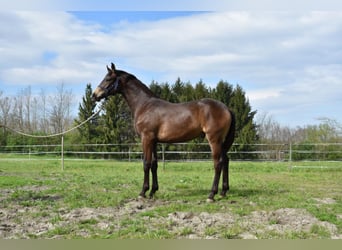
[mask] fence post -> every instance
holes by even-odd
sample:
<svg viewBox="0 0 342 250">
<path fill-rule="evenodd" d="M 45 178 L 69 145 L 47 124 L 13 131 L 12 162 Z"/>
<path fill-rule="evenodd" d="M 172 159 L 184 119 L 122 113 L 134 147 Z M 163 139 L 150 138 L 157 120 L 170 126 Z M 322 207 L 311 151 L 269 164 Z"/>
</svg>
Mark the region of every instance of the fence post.
<svg viewBox="0 0 342 250">
<path fill-rule="evenodd" d="M 289 152 L 290 150 L 289 155 L 289 159 L 290 167 L 290 171 L 292 168 L 292 142 L 290 142 L 290 147 Z"/>
<path fill-rule="evenodd" d="M 129 150 L 128 148 L 129 152 L 128 150 L 129 157 L 128 155 L 129 159 L 129 162 L 131 162 L 131 145 L 129 145 Z"/>
<path fill-rule="evenodd" d="M 162 154 L 163 166 L 163 170 L 165 170 L 165 145 L 163 142 L 162 147 Z"/>
<path fill-rule="evenodd" d="M 64 170 L 64 135 L 62 135 L 61 140 L 61 166 L 63 172 Z"/>
</svg>

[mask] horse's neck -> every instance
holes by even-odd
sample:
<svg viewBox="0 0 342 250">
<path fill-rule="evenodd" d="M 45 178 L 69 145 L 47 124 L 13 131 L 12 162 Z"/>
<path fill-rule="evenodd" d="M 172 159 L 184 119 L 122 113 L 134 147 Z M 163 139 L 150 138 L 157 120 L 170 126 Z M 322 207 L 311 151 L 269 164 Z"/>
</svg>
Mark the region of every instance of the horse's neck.
<svg viewBox="0 0 342 250">
<path fill-rule="evenodd" d="M 134 114 L 136 110 L 140 107 L 141 107 L 152 97 L 154 97 L 153 93 L 144 85 L 138 80 L 134 80 L 127 82 L 123 92 L 123 96 L 131 110 L 133 114 Z"/>
</svg>

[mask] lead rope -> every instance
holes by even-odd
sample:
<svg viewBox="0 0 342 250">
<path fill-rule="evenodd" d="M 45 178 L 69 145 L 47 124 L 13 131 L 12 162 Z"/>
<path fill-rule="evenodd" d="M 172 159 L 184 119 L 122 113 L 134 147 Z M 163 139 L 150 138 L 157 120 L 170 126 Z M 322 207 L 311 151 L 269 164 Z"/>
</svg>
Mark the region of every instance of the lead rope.
<svg viewBox="0 0 342 250">
<path fill-rule="evenodd" d="M 47 135 L 34 135 L 25 133 L 11 128 L 7 126 L 3 125 L 0 124 L 0 127 L 6 128 L 7 129 L 18 134 L 29 137 L 34 138 L 47 138 L 59 136 L 63 136 L 63 135 L 68 133 L 82 126 L 86 123 L 92 119 L 98 114 L 100 113 L 101 109 L 100 109 L 97 111 L 87 119 L 78 125 L 74 127 L 63 132 Z"/>
<path fill-rule="evenodd" d="M 92 115 L 87 119 L 78 125 L 70 129 L 63 132 L 47 135 L 34 135 L 25 133 L 8 127 L 0 124 L 0 127 L 6 128 L 18 134 L 29 137 L 34 138 L 49 138 L 59 136 L 61 136 L 61 167 L 63 172 L 64 170 L 64 134 L 68 133 L 82 126 L 93 118 L 98 114 L 100 113 L 101 109 L 100 109 Z"/>
</svg>

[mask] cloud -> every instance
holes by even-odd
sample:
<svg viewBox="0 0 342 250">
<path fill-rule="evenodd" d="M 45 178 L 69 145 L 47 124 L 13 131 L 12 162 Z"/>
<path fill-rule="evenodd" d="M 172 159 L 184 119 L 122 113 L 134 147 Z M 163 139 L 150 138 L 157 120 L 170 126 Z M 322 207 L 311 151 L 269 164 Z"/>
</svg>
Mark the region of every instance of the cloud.
<svg viewBox="0 0 342 250">
<path fill-rule="evenodd" d="M 289 120 L 293 112 L 300 107 L 303 111 L 308 112 L 308 117 L 319 116 L 318 112 L 326 112 L 318 107 L 327 107 L 326 103 L 341 104 L 339 100 L 341 95 L 342 29 L 342 12 L 308 12 L 236 11 L 230 12 L 195 13 L 191 15 L 148 21 L 132 21 L 128 19 L 123 22 L 108 23 L 104 29 L 103 23 L 89 22 L 78 19 L 76 15 L 64 12 L 4 12 L 0 14 L 0 20 L 4 25 L 0 25 L 0 84 L 23 85 L 55 85 L 62 82 L 77 86 L 90 82 L 95 83 L 100 80 L 105 72 L 105 64 L 114 61 L 119 68 L 132 72 L 147 83 L 152 80 L 173 82 L 177 77 L 194 83 L 200 79 L 209 84 L 215 85 L 221 79 L 240 84 L 245 90 L 254 109 L 284 116 Z"/>
<path fill-rule="evenodd" d="M 342 5 L 340 0 L 314 0 L 288 1 L 252 0 L 227 1 L 217 0 L 175 0 L 171 1 L 149 0 L 137 0 L 119 1 L 99 0 L 95 1 L 91 0 L 57 0 L 12 0 L 10 1 L 3 1 L 2 6 L 4 9 L 11 10 L 52 11 L 52 10 L 57 11 L 73 10 L 90 11 L 94 10 L 101 11 L 130 11 L 134 10 L 139 11 L 154 11 L 185 10 L 238 11 L 262 11 L 266 10 L 279 11 L 302 11 L 321 10 L 330 11 L 341 10 Z"/>
<path fill-rule="evenodd" d="M 0 82 L 11 84 L 20 84 L 33 85 L 41 83 L 50 84 L 56 84 L 61 81 L 73 83 L 78 83 L 85 80 L 96 69 L 95 62 L 91 61 L 94 55 L 99 56 L 104 55 L 104 49 L 91 42 L 90 38 L 96 34 L 97 26 L 86 26 L 71 15 L 61 12 L 13 12 L 2 16 L 2 21 L 9 25 L 3 25 L 1 29 L 3 37 L 0 41 L 0 48 L 2 55 L 0 59 L 1 71 Z"/>
</svg>

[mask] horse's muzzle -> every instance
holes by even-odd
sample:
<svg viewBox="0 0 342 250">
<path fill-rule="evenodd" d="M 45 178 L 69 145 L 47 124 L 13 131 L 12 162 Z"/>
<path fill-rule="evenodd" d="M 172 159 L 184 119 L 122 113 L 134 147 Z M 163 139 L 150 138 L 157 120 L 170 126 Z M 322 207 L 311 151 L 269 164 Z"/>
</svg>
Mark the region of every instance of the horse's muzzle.
<svg viewBox="0 0 342 250">
<path fill-rule="evenodd" d="M 100 101 L 102 98 L 98 96 L 94 93 L 93 93 L 91 98 L 92 102 L 95 102 L 93 103 Z"/>
<path fill-rule="evenodd" d="M 94 103 L 98 101 L 97 97 L 96 97 L 93 93 L 91 99 L 93 103 L 94 101 Z"/>
<path fill-rule="evenodd" d="M 100 90 L 102 89 L 96 88 L 92 95 L 92 101 L 95 102 L 99 101 L 104 97 L 103 94 L 104 96 L 104 91 Z"/>
</svg>

